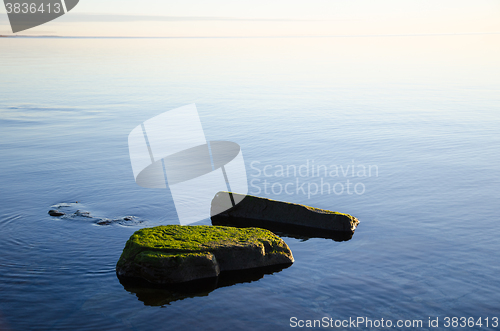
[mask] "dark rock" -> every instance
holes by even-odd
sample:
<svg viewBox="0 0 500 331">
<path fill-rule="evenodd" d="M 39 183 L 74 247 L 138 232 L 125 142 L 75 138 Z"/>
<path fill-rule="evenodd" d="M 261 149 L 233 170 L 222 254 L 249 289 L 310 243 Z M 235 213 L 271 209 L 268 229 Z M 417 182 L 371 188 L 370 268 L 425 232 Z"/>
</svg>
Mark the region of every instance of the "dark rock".
<svg viewBox="0 0 500 331">
<path fill-rule="evenodd" d="M 126 216 L 118 218 L 95 217 L 88 211 L 84 211 L 82 204 L 77 201 L 73 203 L 61 203 L 54 205 L 50 206 L 51 210 L 48 212 L 52 216 L 60 216 L 67 215 L 63 218 L 70 220 L 71 219 L 87 219 L 92 221 L 99 225 L 109 225 L 113 224 L 128 225 L 133 225 L 143 222 L 135 216 Z M 65 212 L 60 210 L 64 208 Z M 81 209 L 77 209 L 78 206 Z"/>
<path fill-rule="evenodd" d="M 170 225 L 138 230 L 128 240 L 116 267 L 117 277 L 122 278 L 128 278 L 143 279 L 154 284 L 172 284 L 217 277 L 221 271 L 241 270 L 274 265 L 282 265 L 294 263 L 293 257 L 289 248 L 283 240 L 267 230 L 254 228 L 240 229 L 232 227 L 214 226 L 191 226 Z"/>
<path fill-rule="evenodd" d="M 108 225 L 113 223 L 113 220 L 107 219 L 101 219 L 97 221 L 96 224 L 101 225 Z"/>
<path fill-rule="evenodd" d="M 48 214 L 51 216 L 53 216 L 57 217 L 65 215 L 65 213 L 61 211 L 53 209 L 54 210 L 49 210 Z"/>
<path fill-rule="evenodd" d="M 89 213 L 91 212 L 78 210 L 74 213 L 74 215 L 88 218 L 92 218 L 91 214 Z"/>
<path fill-rule="evenodd" d="M 101 225 L 110 225 L 115 223 L 123 225 L 131 225 L 136 224 L 142 222 L 140 221 L 136 221 L 136 217 L 134 216 L 125 216 L 125 217 L 114 219 L 102 218 L 97 221 L 96 224 Z"/>
<path fill-rule="evenodd" d="M 227 192 L 218 192 L 212 201 L 211 212 L 212 225 L 227 225 L 241 227 L 259 227 L 294 237 L 317 237 L 330 238 L 340 241 L 351 239 L 359 222 L 356 218 L 350 215 L 312 207 L 262 198 L 258 197 Z"/>
</svg>

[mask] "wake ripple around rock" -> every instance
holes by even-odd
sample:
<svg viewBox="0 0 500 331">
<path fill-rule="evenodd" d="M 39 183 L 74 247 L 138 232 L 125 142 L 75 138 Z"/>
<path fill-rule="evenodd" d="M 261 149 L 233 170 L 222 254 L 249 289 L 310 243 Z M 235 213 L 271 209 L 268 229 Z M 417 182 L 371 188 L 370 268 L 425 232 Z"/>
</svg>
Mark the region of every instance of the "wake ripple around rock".
<svg viewBox="0 0 500 331">
<path fill-rule="evenodd" d="M 88 211 L 81 209 L 81 207 L 85 207 L 81 203 L 77 202 L 72 203 L 61 203 L 52 205 L 48 213 L 50 216 L 57 217 L 61 219 L 87 219 L 92 220 L 95 224 L 100 225 L 107 225 L 118 224 L 126 226 L 136 225 L 143 222 L 135 216 L 126 216 L 114 218 L 99 217 L 95 217 Z"/>
</svg>

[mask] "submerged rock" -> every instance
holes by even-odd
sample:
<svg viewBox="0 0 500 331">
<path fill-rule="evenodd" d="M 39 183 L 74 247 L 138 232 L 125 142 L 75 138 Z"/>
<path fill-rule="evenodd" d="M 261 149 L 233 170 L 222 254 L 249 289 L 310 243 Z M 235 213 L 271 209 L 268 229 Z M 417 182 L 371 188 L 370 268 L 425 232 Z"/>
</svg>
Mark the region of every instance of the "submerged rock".
<svg viewBox="0 0 500 331">
<path fill-rule="evenodd" d="M 90 213 L 91 212 L 78 210 L 74 213 L 74 215 L 88 218 L 93 218 Z"/>
<path fill-rule="evenodd" d="M 213 225 L 228 225 L 240 227 L 259 227 L 282 233 L 288 234 L 294 237 L 308 236 L 329 238 L 340 241 L 351 239 L 359 222 L 357 218 L 350 215 L 312 207 L 262 198 L 258 197 L 227 192 L 218 192 L 212 201 L 211 210 L 211 219 Z"/>
<path fill-rule="evenodd" d="M 217 277 L 223 271 L 241 270 L 274 265 L 292 264 L 294 260 L 291 251 L 285 242 L 268 230 L 255 228 L 248 228 L 244 229 L 220 226 L 190 226 L 168 225 L 138 230 L 128 240 L 116 267 L 117 277 L 122 278 L 129 278 L 142 279 L 154 284 L 173 284 Z"/>
<path fill-rule="evenodd" d="M 115 221 L 110 219 L 104 218 L 99 220 L 96 223 L 96 224 L 101 225 L 109 225 L 113 223 Z"/>
<path fill-rule="evenodd" d="M 136 217 L 134 216 L 124 216 L 126 217 L 116 218 L 114 219 L 102 218 L 97 221 L 96 224 L 101 225 L 110 225 L 116 223 L 122 225 L 133 225 L 137 223 L 140 223 L 140 221 L 136 221 Z"/>
<path fill-rule="evenodd" d="M 54 216 L 56 217 L 65 215 L 65 213 L 61 211 L 53 209 L 51 211 L 50 209 L 48 213 L 50 216 Z"/>
<path fill-rule="evenodd" d="M 82 209 L 76 209 L 77 206 L 81 207 L 82 203 L 81 205 L 78 201 L 74 203 L 61 203 L 53 205 L 49 207 L 54 209 L 49 210 L 48 214 L 55 217 L 64 216 L 61 218 L 66 220 L 77 219 L 85 219 L 93 221 L 96 225 L 108 225 L 117 224 L 127 226 L 134 225 L 142 222 L 139 217 L 133 216 L 126 216 L 115 218 L 98 217 L 94 217 L 90 212 Z M 61 207 L 65 209 L 65 212 L 61 211 Z"/>
</svg>

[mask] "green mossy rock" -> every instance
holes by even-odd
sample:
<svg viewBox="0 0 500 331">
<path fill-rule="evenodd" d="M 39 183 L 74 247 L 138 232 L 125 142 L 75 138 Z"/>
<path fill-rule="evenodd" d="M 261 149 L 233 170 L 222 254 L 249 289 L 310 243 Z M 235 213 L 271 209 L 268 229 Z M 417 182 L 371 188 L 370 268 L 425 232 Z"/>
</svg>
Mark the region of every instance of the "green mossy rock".
<svg viewBox="0 0 500 331">
<path fill-rule="evenodd" d="M 173 284 L 213 277 L 217 277 L 221 271 L 239 270 L 283 264 L 291 264 L 294 260 L 290 249 L 283 240 L 268 230 L 256 228 L 238 228 L 222 226 L 190 226 L 168 225 L 150 228 L 146 228 L 136 231 L 127 242 L 116 267 L 117 277 L 143 279 L 154 284 Z"/>
</svg>

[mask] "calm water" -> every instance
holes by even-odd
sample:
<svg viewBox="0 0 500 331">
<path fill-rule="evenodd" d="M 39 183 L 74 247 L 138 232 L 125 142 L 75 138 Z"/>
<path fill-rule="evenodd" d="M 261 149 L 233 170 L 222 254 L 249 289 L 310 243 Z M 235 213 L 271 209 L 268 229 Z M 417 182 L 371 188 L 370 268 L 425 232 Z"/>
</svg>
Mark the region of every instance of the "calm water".
<svg viewBox="0 0 500 331">
<path fill-rule="evenodd" d="M 500 317 L 500 240 L 499 211 L 500 165 L 500 35 L 466 36 L 341 38 L 185 39 L 0 39 L 0 181 L 0 329 L 13 330 L 160 330 L 255 330 L 290 329 L 290 318 L 307 319 L 365 317 L 375 320 L 421 319 L 426 330 L 429 317 L 438 318 L 442 330 L 445 317 L 489 317 L 490 330 L 492 317 Z M 352 240 L 344 242 L 312 238 L 308 240 L 285 238 L 297 261 L 290 267 L 252 282 L 245 282 L 188 298 L 173 300 L 167 292 L 137 293 L 121 285 L 113 270 L 128 237 L 140 227 L 178 223 L 169 190 L 143 189 L 134 183 L 126 138 L 135 126 L 163 111 L 196 102 L 207 140 L 231 140 L 241 145 L 252 194 L 350 213 L 361 221 Z M 79 216 L 57 219 L 46 214 L 51 206 L 68 202 L 67 211 L 84 210 L 99 218 L 137 217 L 135 222 L 100 226 L 92 219 Z M 295 165 L 303 174 L 280 176 L 279 168 Z M 314 191 L 324 180 L 337 191 Z M 279 191 L 288 184 L 288 193 Z"/>
</svg>

